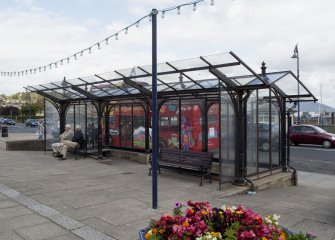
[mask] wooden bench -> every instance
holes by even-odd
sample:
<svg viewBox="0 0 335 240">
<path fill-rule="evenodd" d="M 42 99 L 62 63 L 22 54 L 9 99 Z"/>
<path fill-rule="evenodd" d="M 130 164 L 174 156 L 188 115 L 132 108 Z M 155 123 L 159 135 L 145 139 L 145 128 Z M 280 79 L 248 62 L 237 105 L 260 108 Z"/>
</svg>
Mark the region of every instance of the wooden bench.
<svg viewBox="0 0 335 240">
<path fill-rule="evenodd" d="M 200 186 L 204 185 L 203 184 L 203 178 L 207 176 L 212 183 L 211 173 L 211 169 L 214 153 L 208 152 L 191 152 L 185 151 L 164 149 L 159 152 L 158 159 L 158 169 L 160 174 L 161 167 L 163 169 L 171 170 L 193 174 L 201 175 Z M 152 167 L 152 155 L 149 156 L 149 162 L 151 166 L 149 170 L 149 175 L 151 175 Z"/>
</svg>

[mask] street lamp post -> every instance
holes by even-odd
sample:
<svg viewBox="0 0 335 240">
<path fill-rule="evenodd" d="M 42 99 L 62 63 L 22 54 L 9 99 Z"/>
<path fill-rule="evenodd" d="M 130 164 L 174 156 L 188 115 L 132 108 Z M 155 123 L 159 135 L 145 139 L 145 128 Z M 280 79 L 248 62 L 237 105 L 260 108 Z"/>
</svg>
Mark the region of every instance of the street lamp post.
<svg viewBox="0 0 335 240">
<path fill-rule="evenodd" d="M 299 80 L 300 82 L 299 71 L 299 58 L 298 45 L 297 43 L 294 49 L 294 53 L 292 57 L 290 58 L 294 58 L 297 59 L 297 71 L 298 85 L 298 89 L 297 87 L 298 94 L 297 109 L 298 113 L 297 118 L 297 123 L 300 124 L 300 101 L 299 97 L 300 93 L 300 84 Z"/>
</svg>

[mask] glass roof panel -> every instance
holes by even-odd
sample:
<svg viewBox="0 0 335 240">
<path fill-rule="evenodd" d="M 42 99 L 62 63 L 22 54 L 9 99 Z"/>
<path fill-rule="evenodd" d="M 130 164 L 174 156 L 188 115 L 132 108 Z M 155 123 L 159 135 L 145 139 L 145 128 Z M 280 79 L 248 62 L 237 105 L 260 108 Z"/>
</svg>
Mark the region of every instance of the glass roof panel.
<svg viewBox="0 0 335 240">
<path fill-rule="evenodd" d="M 291 74 L 287 74 L 287 75 L 274 83 L 273 84 L 282 90 L 287 96 L 294 95 L 298 95 L 298 87 L 299 89 L 299 94 L 302 95 L 309 94 L 305 88 L 300 84 L 298 82 L 298 80 Z M 299 85 L 299 87 L 297 86 Z"/>
<path fill-rule="evenodd" d="M 211 80 L 207 80 L 199 81 L 199 82 L 203 87 L 207 88 L 211 88 L 218 87 L 218 80 L 216 79 L 209 79 Z"/>
<path fill-rule="evenodd" d="M 104 81 L 94 75 L 90 75 L 90 76 L 81 77 L 79 78 L 89 83 L 99 82 Z"/>
<path fill-rule="evenodd" d="M 145 75 L 146 73 L 142 71 L 142 70 L 137 67 L 132 67 L 134 68 L 130 68 L 119 70 L 116 71 L 126 77 L 137 76 Z"/>
<path fill-rule="evenodd" d="M 251 72 L 242 65 L 236 65 L 234 66 L 233 66 L 217 68 L 220 72 L 228 77 L 245 76 L 254 75 Z M 239 83 L 242 85 L 245 85 L 241 83 Z M 254 76 L 253 76 L 254 78 L 256 77 Z M 251 80 L 250 78 L 249 82 Z"/>
<path fill-rule="evenodd" d="M 199 58 L 190 58 L 192 59 L 187 59 L 183 60 L 173 61 L 169 62 L 171 65 L 179 70 L 183 69 L 187 70 L 186 69 L 202 67 L 208 66 L 208 64 Z"/>
<path fill-rule="evenodd" d="M 157 64 L 157 72 L 158 74 L 164 72 L 174 71 L 174 69 L 165 63 L 161 63 Z M 152 73 L 152 66 L 150 65 L 145 65 L 147 66 L 142 66 L 140 67 L 144 69 L 144 70 L 150 74 Z"/>
<path fill-rule="evenodd" d="M 250 75 L 246 76 L 242 76 L 234 77 L 230 78 L 238 85 L 250 85 L 249 83 L 253 81 L 255 85 L 256 84 L 261 84 L 261 80 L 260 82 L 257 78 L 257 80 L 255 80 L 255 77 Z"/>
<path fill-rule="evenodd" d="M 230 53 L 226 52 L 227 53 L 216 54 L 214 55 L 204 56 L 202 57 L 212 65 L 216 65 L 230 63 L 238 63 L 238 62 Z"/>
<path fill-rule="evenodd" d="M 120 79 L 121 77 L 120 75 L 114 72 L 108 72 L 104 73 L 98 74 L 97 75 L 106 80 Z M 97 78 L 100 80 L 102 79 Z"/>
<path fill-rule="evenodd" d="M 84 81 L 80 79 L 76 78 L 74 79 L 66 80 L 69 84 L 76 85 L 80 85 L 85 84 L 85 81 Z"/>
<path fill-rule="evenodd" d="M 66 97 L 62 95 L 57 92 L 53 91 L 46 91 L 46 93 L 57 99 L 63 100 L 68 99 Z"/>
<path fill-rule="evenodd" d="M 43 85 L 36 85 L 32 87 L 36 89 L 39 90 L 43 90 L 48 89 Z"/>
<path fill-rule="evenodd" d="M 159 79 L 164 82 L 168 84 L 173 83 L 179 82 L 179 80 L 180 74 L 178 73 L 173 73 L 175 74 L 170 74 L 162 75 L 158 76 Z"/>
<path fill-rule="evenodd" d="M 193 82 L 188 80 L 189 81 L 184 81 L 180 83 L 180 82 L 175 85 L 174 86 L 175 89 L 180 90 L 195 89 L 202 89 L 201 86 L 198 85 Z"/>
<path fill-rule="evenodd" d="M 184 74 L 194 80 L 198 80 L 211 79 L 215 79 L 216 77 L 216 76 L 212 74 L 212 73 L 207 70 L 201 70 L 197 71 L 193 71 L 187 72 Z"/>
<path fill-rule="evenodd" d="M 260 75 L 261 79 L 262 78 L 270 84 L 274 82 L 285 75 L 286 74 L 288 73 L 286 72 L 280 72 L 276 73 L 270 73 L 266 74 L 266 78 L 264 78 Z M 262 82 L 257 78 L 255 78 L 246 85 L 253 85 L 262 84 Z"/>
</svg>

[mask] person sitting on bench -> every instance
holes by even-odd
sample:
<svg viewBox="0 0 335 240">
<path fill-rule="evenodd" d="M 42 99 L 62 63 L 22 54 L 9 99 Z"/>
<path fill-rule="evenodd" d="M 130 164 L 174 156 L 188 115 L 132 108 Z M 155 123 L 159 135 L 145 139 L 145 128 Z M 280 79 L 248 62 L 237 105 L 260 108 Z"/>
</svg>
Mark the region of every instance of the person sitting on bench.
<svg viewBox="0 0 335 240">
<path fill-rule="evenodd" d="M 58 157 L 60 157 L 60 153 L 61 149 L 64 144 L 64 141 L 68 140 L 72 140 L 73 136 L 73 133 L 71 129 L 71 125 L 70 124 L 66 124 L 65 126 L 65 130 L 60 136 L 60 142 L 58 142 L 51 144 L 51 147 L 53 151 L 53 156 Z"/>
<path fill-rule="evenodd" d="M 60 155 L 58 160 L 66 160 L 66 156 L 67 152 L 68 149 L 72 149 L 79 148 L 84 142 L 84 138 L 83 134 L 81 130 L 81 126 L 80 125 L 76 125 L 75 130 L 74 137 L 73 135 L 72 141 L 66 140 L 65 139 L 64 144 L 62 147 L 61 151 L 61 155 Z"/>
</svg>

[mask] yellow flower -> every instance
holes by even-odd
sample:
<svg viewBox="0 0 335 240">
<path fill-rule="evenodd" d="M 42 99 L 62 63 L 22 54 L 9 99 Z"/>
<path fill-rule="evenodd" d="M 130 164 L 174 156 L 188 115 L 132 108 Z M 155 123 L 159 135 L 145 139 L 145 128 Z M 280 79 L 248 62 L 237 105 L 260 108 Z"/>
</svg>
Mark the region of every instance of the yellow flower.
<svg viewBox="0 0 335 240">
<path fill-rule="evenodd" d="M 152 230 L 150 230 L 146 233 L 145 238 L 146 240 L 150 239 L 150 238 L 152 235 Z"/>
<path fill-rule="evenodd" d="M 156 234 L 157 233 L 157 229 L 155 228 L 153 228 L 152 231 L 153 234 Z"/>
<path fill-rule="evenodd" d="M 280 235 L 280 239 L 282 240 L 286 240 L 286 237 L 284 233 L 282 232 Z"/>
<path fill-rule="evenodd" d="M 266 237 L 262 237 L 262 240 L 267 240 L 267 238 Z"/>
<path fill-rule="evenodd" d="M 166 231 L 163 229 L 161 229 L 159 230 L 160 234 L 162 234 Z"/>
<path fill-rule="evenodd" d="M 188 227 L 189 225 L 190 224 L 186 221 L 184 221 L 183 224 L 184 227 Z"/>
</svg>

